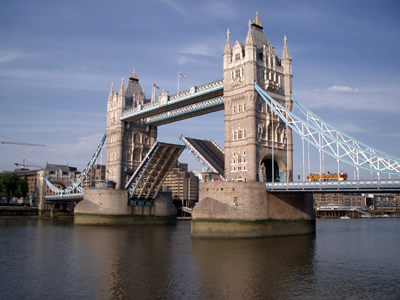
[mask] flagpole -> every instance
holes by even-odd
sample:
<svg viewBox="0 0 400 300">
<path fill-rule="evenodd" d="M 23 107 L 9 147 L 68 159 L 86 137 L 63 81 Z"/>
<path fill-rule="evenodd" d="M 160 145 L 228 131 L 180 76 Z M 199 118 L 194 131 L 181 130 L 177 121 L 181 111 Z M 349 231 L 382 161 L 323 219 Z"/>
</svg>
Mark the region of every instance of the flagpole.
<svg viewBox="0 0 400 300">
<path fill-rule="evenodd" d="M 179 70 L 178 73 L 178 82 L 177 91 L 177 95 L 179 92 L 179 76 L 180 78 L 179 74 Z"/>
</svg>

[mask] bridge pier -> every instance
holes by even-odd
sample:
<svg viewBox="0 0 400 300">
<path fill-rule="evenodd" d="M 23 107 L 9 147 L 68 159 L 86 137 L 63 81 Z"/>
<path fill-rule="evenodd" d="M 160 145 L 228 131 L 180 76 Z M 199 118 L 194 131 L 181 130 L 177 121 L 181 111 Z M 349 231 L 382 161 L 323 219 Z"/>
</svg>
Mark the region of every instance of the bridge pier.
<svg viewBox="0 0 400 300">
<path fill-rule="evenodd" d="M 142 224 L 176 224 L 177 220 L 177 213 L 176 209 L 173 205 L 171 192 L 160 192 L 151 206 L 132 206 L 128 205 L 128 195 L 126 190 L 110 189 L 85 189 L 84 200 L 77 204 L 74 211 L 74 224 L 97 225 L 119 225 Z"/>
<path fill-rule="evenodd" d="M 313 199 L 311 193 L 279 193 L 274 194 L 265 192 L 265 183 L 255 182 L 205 182 L 200 184 L 200 201 L 194 208 L 192 212 L 192 237 L 199 238 L 244 238 L 293 235 L 310 234 L 315 233 L 315 211 L 313 207 Z"/>
</svg>

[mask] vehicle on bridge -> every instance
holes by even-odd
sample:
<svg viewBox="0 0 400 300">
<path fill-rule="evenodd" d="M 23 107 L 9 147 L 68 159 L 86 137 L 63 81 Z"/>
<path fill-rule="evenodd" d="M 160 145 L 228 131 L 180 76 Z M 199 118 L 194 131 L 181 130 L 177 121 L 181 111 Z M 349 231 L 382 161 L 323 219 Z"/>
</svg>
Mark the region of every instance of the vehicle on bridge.
<svg viewBox="0 0 400 300">
<path fill-rule="evenodd" d="M 334 173 L 323 173 L 316 172 L 312 173 L 308 173 L 307 180 L 308 181 L 342 181 L 347 180 L 347 173 L 345 173 L 341 172 L 340 174 Z"/>
</svg>

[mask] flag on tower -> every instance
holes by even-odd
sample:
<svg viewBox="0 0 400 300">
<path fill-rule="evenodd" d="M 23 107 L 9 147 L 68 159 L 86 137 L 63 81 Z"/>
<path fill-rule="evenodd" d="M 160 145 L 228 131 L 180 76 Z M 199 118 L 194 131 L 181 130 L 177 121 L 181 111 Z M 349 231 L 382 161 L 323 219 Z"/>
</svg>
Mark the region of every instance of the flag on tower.
<svg viewBox="0 0 400 300">
<path fill-rule="evenodd" d="M 159 87 L 154 83 L 153 82 L 153 87 L 159 89 Z"/>
<path fill-rule="evenodd" d="M 179 75 L 180 76 L 184 78 L 186 78 L 186 76 L 182 75 L 184 74 L 178 73 Z"/>
</svg>

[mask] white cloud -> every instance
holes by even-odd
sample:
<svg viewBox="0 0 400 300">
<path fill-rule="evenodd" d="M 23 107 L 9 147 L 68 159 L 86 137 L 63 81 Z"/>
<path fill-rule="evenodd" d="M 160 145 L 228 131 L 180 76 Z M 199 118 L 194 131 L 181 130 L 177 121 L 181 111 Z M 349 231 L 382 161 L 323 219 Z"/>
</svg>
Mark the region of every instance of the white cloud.
<svg viewBox="0 0 400 300">
<path fill-rule="evenodd" d="M 99 74 L 91 73 L 86 71 L 70 70 L 69 71 L 67 66 L 64 70 L 49 70 L 13 68 L 2 68 L 0 71 L 0 77 L 7 80 L 20 82 L 21 81 L 25 81 L 26 83 L 47 88 L 64 89 L 101 90 L 102 91 L 107 89 L 105 84 L 112 81 L 112 77 L 107 74 Z"/>
<path fill-rule="evenodd" d="M 181 55 L 177 57 L 177 61 L 179 65 L 182 65 L 186 63 L 187 62 L 187 58 L 183 56 L 182 57 Z"/>
<path fill-rule="evenodd" d="M 205 2 L 201 8 L 200 8 L 203 13 L 220 18 L 233 18 L 237 16 L 236 4 L 231 2 L 221 1 L 211 0 L 213 1 L 209 1 Z"/>
<path fill-rule="evenodd" d="M 159 0 L 162 2 L 166 4 L 178 12 L 184 15 L 186 15 L 186 12 L 179 7 L 181 6 L 179 6 L 173 2 L 168 0 Z"/>
<path fill-rule="evenodd" d="M 16 60 L 25 56 L 18 53 L 12 52 L 0 52 L 0 64 L 6 63 L 11 61 Z"/>
<path fill-rule="evenodd" d="M 219 57 L 219 54 L 217 54 L 217 51 L 215 46 L 211 47 L 203 43 L 198 43 L 190 45 L 183 47 L 180 51 L 180 53 L 184 54 L 197 55 L 212 57 Z"/>
<path fill-rule="evenodd" d="M 57 146 L 49 148 L 48 152 L 57 154 L 57 156 L 62 157 L 70 157 L 77 158 L 79 157 L 85 160 L 87 157 L 87 162 L 90 160 L 91 156 L 95 151 L 103 136 L 103 134 L 96 134 L 89 136 L 84 136 L 78 137 L 76 143 L 70 143 Z"/>
<path fill-rule="evenodd" d="M 388 133 L 390 132 L 386 133 L 385 133 L 382 135 L 389 137 L 398 138 L 400 137 L 400 133 L 398 132 L 394 133 L 392 132 Z"/>
<path fill-rule="evenodd" d="M 330 92 L 339 93 L 357 93 L 358 91 L 358 89 L 356 88 L 354 89 L 347 86 L 339 86 L 335 85 L 331 87 L 328 87 L 326 90 Z"/>
</svg>

